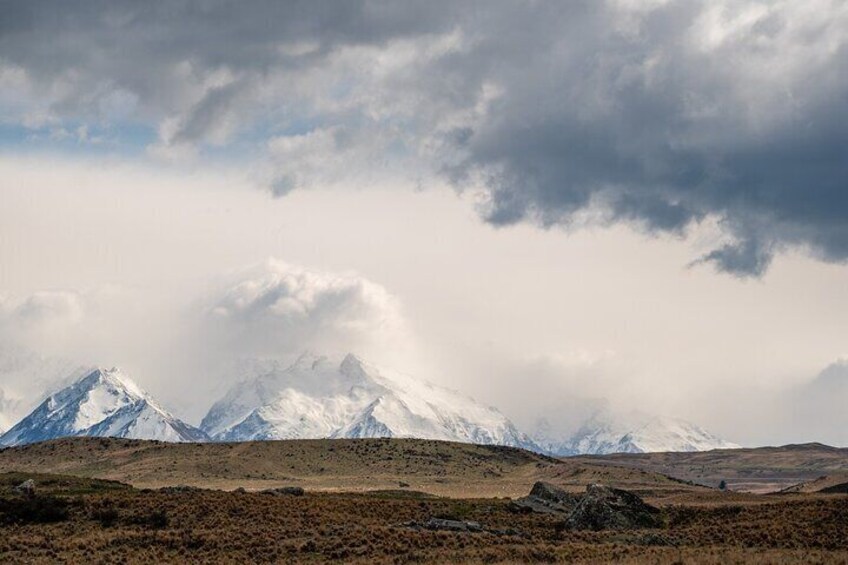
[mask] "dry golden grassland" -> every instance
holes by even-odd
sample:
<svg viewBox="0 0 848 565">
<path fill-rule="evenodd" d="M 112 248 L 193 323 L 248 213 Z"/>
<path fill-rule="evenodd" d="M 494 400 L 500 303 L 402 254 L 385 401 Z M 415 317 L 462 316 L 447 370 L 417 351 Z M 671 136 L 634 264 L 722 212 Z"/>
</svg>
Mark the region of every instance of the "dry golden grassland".
<svg viewBox="0 0 848 565">
<path fill-rule="evenodd" d="M 770 498 L 766 503 L 747 505 L 718 501 L 712 506 L 671 505 L 663 508 L 664 526 L 658 529 L 614 532 L 563 532 L 560 519 L 552 515 L 516 513 L 506 499 L 450 499 L 403 491 L 360 493 L 308 493 L 303 496 L 274 495 L 258 492 L 140 490 L 109 483 L 68 478 L 34 476 L 39 489 L 37 509 L 29 498 L 11 492 L 10 487 L 31 474 L 13 474 L 0 476 L 0 562 L 52 563 L 58 561 L 88 563 L 213 562 L 319 562 L 329 560 L 369 563 L 615 561 L 735 563 L 835 563 L 848 561 L 848 496 L 796 495 Z M 495 533 L 445 532 L 412 529 L 407 522 L 422 523 L 433 517 L 474 520 Z"/>
<path fill-rule="evenodd" d="M 425 563 L 616 562 L 689 563 L 848 563 L 848 495 L 803 492 L 769 495 L 723 492 L 690 484 L 648 470 L 575 459 L 560 461 L 515 449 L 414 440 L 333 440 L 191 445 L 76 438 L 0 451 L 0 562 L 53 563 L 147 563 L 156 562 L 225 563 L 282 562 Z M 662 528 L 626 531 L 579 532 L 563 529 L 563 516 L 517 512 L 508 497 L 525 496 L 535 480 L 544 480 L 576 492 L 597 481 L 636 492 L 661 509 Z M 435 517 L 480 522 L 483 532 L 434 531 L 413 527 Z M 304 496 L 261 493 L 259 489 L 286 485 L 306 488 Z M 29 478 L 36 480 L 36 497 L 14 492 L 14 486 Z"/>
</svg>

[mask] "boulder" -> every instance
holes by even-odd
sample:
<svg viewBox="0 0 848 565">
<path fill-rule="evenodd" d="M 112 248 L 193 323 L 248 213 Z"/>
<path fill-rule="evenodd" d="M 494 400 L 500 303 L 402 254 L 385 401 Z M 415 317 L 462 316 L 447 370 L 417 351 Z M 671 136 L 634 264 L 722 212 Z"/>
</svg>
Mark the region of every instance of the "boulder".
<svg viewBox="0 0 848 565">
<path fill-rule="evenodd" d="M 482 526 L 477 522 L 435 518 L 430 518 L 424 525 L 425 529 L 436 531 L 472 532 L 479 532 L 483 531 Z"/>
<path fill-rule="evenodd" d="M 288 486 L 286 487 L 282 487 L 270 489 L 263 490 L 262 493 L 280 496 L 302 496 L 306 493 L 302 487 L 292 486 Z"/>
<path fill-rule="evenodd" d="M 632 529 L 661 527 L 662 523 L 658 509 L 645 503 L 641 498 L 630 492 L 609 487 L 604 485 L 593 484 L 588 486 L 586 492 L 573 509 L 564 523 L 565 529 L 580 530 Z"/>
<path fill-rule="evenodd" d="M 35 483 L 32 479 L 28 479 L 14 488 L 15 491 L 19 493 L 33 498 L 36 494 L 36 487 Z"/>
</svg>

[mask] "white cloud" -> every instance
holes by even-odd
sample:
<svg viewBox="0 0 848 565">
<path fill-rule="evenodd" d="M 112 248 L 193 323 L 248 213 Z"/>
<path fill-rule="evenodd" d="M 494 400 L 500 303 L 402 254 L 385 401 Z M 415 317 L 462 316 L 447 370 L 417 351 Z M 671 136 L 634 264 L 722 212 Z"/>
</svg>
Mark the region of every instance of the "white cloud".
<svg viewBox="0 0 848 565">
<path fill-rule="evenodd" d="M 263 264 L 241 273 L 208 307 L 209 324 L 219 337 L 236 355 L 289 356 L 306 349 L 332 353 L 351 351 L 363 353 L 382 352 L 407 346 L 409 337 L 399 301 L 383 287 L 353 273 L 337 273 L 313 270 L 293 265 L 274 259 L 270 259 Z"/>
</svg>

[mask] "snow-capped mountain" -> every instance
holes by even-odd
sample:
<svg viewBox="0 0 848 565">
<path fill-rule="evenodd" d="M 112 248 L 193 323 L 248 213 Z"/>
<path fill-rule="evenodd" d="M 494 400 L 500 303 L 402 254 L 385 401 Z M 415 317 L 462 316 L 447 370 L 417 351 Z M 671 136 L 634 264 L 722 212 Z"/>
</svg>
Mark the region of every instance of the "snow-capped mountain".
<svg viewBox="0 0 848 565">
<path fill-rule="evenodd" d="M 98 368 L 85 372 L 83 376 L 65 388 L 49 396 L 27 416 L 0 437 L 0 443 L 10 446 L 36 442 L 59 437 L 80 436 L 116 437 L 139 439 L 153 439 L 172 442 L 203 441 L 208 439 L 204 433 L 172 416 L 118 369 L 102 369 Z"/>
<path fill-rule="evenodd" d="M 349 354 L 339 364 L 321 356 L 304 354 L 290 368 L 269 362 L 260 375 L 244 380 L 229 391 L 224 398 L 214 405 L 201 424 L 201 428 L 216 440 L 231 441 L 273 439 L 318 438 L 409 437 L 516 446 L 539 450 L 537 446 L 496 409 L 484 406 L 459 393 L 397 374 L 380 370 Z"/>
<path fill-rule="evenodd" d="M 592 416 L 574 433 L 564 438 L 558 438 L 546 421 L 541 421 L 533 438 L 547 453 L 558 455 L 664 452 L 681 452 L 704 451 L 715 449 L 738 448 L 739 446 L 718 437 L 696 425 L 679 419 L 663 417 L 638 417 L 635 422 L 624 423 L 606 414 L 600 413 Z"/>
</svg>

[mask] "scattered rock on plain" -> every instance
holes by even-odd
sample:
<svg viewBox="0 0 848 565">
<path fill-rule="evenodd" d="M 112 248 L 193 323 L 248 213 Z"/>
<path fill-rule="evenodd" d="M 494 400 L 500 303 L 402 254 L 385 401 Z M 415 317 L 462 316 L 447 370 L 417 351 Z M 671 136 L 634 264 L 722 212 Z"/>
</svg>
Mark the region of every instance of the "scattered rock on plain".
<svg viewBox="0 0 848 565">
<path fill-rule="evenodd" d="M 268 494 L 279 496 L 302 496 L 305 494 L 305 490 L 301 487 L 293 486 L 286 486 L 288 487 L 283 487 L 268 489 L 262 491 L 263 493 Z"/>
</svg>

